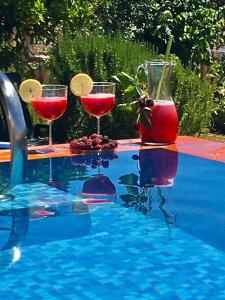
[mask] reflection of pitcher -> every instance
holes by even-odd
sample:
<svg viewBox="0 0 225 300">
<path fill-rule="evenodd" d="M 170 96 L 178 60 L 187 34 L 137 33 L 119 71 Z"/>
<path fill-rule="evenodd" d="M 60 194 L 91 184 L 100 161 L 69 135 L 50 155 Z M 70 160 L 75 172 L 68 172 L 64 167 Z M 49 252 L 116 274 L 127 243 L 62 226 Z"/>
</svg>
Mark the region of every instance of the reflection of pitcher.
<svg viewBox="0 0 225 300">
<path fill-rule="evenodd" d="M 143 68 L 147 77 L 147 91 L 149 97 L 154 100 L 154 105 L 149 113 L 149 117 L 151 122 L 151 127 L 147 126 L 141 121 L 139 125 L 140 134 L 142 142 L 147 143 L 159 143 L 161 144 L 174 143 L 176 139 L 178 131 L 178 120 L 175 105 L 171 96 L 170 89 L 170 77 L 172 70 L 173 64 L 169 62 L 151 62 L 145 61 L 145 63 L 139 66 L 137 70 L 137 75 L 142 68 Z M 137 88 L 140 94 L 146 91 L 142 91 L 139 86 Z"/>
<path fill-rule="evenodd" d="M 174 178 L 176 177 L 178 164 L 178 152 L 174 151 L 170 151 L 162 148 L 155 148 L 153 149 L 144 149 L 139 151 L 139 158 L 140 180 L 140 186 L 169 186 L 173 185 Z"/>
<path fill-rule="evenodd" d="M 120 198 L 123 202 L 122 206 L 129 207 L 134 207 L 145 215 L 152 215 L 152 211 L 155 210 L 156 199 L 160 201 L 156 208 L 158 210 L 162 213 L 168 230 L 168 238 L 171 238 L 171 229 L 176 225 L 176 215 L 169 209 L 165 207 L 166 199 L 163 194 L 163 189 L 165 189 L 172 186 L 177 173 L 178 163 L 178 152 L 174 151 L 170 151 L 162 148 L 153 148 L 151 149 L 142 149 L 139 151 L 139 155 L 133 155 L 132 159 L 138 161 L 137 165 L 139 170 L 139 176 L 133 173 L 126 174 L 120 177 L 119 185 L 120 184 L 124 185 L 127 193 L 120 195 Z"/>
</svg>

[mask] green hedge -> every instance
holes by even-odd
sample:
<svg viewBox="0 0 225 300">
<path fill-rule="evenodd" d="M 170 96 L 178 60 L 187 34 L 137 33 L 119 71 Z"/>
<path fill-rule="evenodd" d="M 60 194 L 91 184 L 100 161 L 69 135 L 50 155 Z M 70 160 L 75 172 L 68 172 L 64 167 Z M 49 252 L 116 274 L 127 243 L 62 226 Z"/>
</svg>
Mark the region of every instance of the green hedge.
<svg viewBox="0 0 225 300">
<path fill-rule="evenodd" d="M 199 79 L 195 72 L 188 68 L 184 69 L 179 61 L 177 60 L 174 70 L 171 84 L 172 88 L 172 92 L 173 98 L 175 102 L 178 114 L 179 120 L 179 135 L 198 135 L 208 127 L 211 125 L 212 112 L 215 106 L 213 99 L 213 91 L 214 89 L 212 85 Z"/>
<path fill-rule="evenodd" d="M 133 76 L 138 65 L 145 60 L 151 60 L 159 58 L 156 52 L 149 45 L 125 40 L 120 35 L 114 36 L 101 36 L 97 33 L 91 33 L 87 35 L 78 34 L 73 37 L 66 36 L 58 41 L 52 52 L 50 65 L 51 81 L 69 85 L 71 78 L 76 74 L 80 72 L 84 72 L 90 75 L 94 81 L 99 81 L 112 80 L 113 76 L 123 71 Z M 210 122 L 212 107 L 212 87 L 207 83 L 203 83 L 193 71 L 184 69 L 177 59 L 171 82 L 172 94 L 177 107 L 180 123 L 180 134 L 195 135 L 199 134 Z M 87 135 L 96 130 L 96 120 L 83 111 L 82 107 L 78 98 L 69 93 L 68 107 L 66 113 L 58 120 L 54 122 L 54 137 L 55 141 L 65 141 L 83 135 Z M 108 135 L 113 138 L 118 138 L 137 137 L 137 133 L 133 130 L 132 125 L 136 119 L 135 108 L 127 107 L 126 111 L 116 106 L 109 115 L 101 118 L 101 128 L 103 133 Z M 117 104 L 129 101 L 123 97 L 123 90 L 118 85 L 116 97 Z"/>
</svg>

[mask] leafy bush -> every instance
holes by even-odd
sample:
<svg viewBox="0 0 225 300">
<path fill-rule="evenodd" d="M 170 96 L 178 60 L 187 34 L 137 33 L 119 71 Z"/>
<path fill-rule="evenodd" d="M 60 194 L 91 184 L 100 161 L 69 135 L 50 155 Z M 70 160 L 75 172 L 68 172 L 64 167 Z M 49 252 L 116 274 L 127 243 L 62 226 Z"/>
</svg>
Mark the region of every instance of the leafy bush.
<svg viewBox="0 0 225 300">
<path fill-rule="evenodd" d="M 160 57 L 147 45 L 124 40 L 121 36 L 99 36 L 97 33 L 87 36 L 78 33 L 74 38 L 67 36 L 59 41 L 53 51 L 51 58 L 50 70 L 53 81 L 69 85 L 71 78 L 76 74 L 80 72 L 87 73 L 96 81 L 112 80 L 113 76 L 123 72 L 134 76 L 136 67 L 145 60 L 152 60 Z M 194 135 L 200 133 L 210 122 L 211 114 L 213 106 L 212 95 L 212 88 L 208 83 L 202 82 L 196 74 L 189 69 L 185 69 L 176 57 L 176 63 L 171 82 L 171 91 L 177 107 L 180 124 L 180 134 Z M 64 116 L 54 122 L 55 136 L 55 140 L 60 141 L 69 140 L 72 138 L 93 133 L 96 129 L 96 119 L 87 115 L 82 108 L 78 98 L 69 93 L 68 108 Z M 101 127 L 103 132 L 113 138 L 117 138 L 138 137 L 137 133 L 133 130 L 132 125 L 136 119 L 136 107 L 128 105 L 122 107 L 117 105 L 109 115 L 101 118 Z M 134 100 L 135 95 L 131 93 L 131 96 L 124 95 L 124 87 L 117 85 L 117 93 L 116 98 L 117 104 L 126 103 Z"/>
<path fill-rule="evenodd" d="M 223 88 L 217 88 L 214 92 L 214 97 L 215 107 L 212 114 L 212 122 L 211 131 L 212 131 L 224 134 L 225 132 L 225 89 Z"/>
<path fill-rule="evenodd" d="M 223 133 L 224 135 L 225 131 L 225 55 L 220 56 L 218 54 L 214 62 L 210 67 L 208 71 L 208 78 L 213 82 L 214 88 L 214 104 L 215 106 L 213 110 L 212 117 L 212 121 L 210 130 L 214 132 Z"/>
<path fill-rule="evenodd" d="M 207 82 L 201 81 L 199 77 L 190 69 L 184 69 L 179 61 L 177 61 L 174 70 L 171 84 L 172 90 L 173 98 L 175 102 L 178 114 L 179 120 L 179 134 L 192 135 L 196 135 L 201 133 L 205 128 L 210 126 L 211 120 L 212 112 L 214 108 L 213 95 L 213 86 Z"/>
</svg>

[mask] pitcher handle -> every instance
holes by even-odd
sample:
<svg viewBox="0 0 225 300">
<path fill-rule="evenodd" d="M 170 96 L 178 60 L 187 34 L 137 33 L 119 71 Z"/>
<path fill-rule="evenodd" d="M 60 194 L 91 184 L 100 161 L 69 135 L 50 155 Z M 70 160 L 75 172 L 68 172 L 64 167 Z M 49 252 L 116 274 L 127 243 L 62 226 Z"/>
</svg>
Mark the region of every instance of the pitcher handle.
<svg viewBox="0 0 225 300">
<path fill-rule="evenodd" d="M 138 74 L 142 68 L 143 70 L 144 68 L 144 72 L 145 72 L 145 68 L 144 64 L 140 64 L 140 66 L 139 64 L 136 70 L 135 77 L 136 84 L 135 87 L 139 95 L 141 96 L 145 93 L 138 84 Z"/>
</svg>

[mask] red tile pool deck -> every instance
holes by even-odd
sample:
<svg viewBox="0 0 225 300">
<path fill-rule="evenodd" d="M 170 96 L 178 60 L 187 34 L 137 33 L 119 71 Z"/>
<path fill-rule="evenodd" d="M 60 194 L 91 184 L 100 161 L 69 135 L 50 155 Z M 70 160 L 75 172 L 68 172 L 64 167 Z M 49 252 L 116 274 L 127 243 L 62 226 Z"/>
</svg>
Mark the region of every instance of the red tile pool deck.
<svg viewBox="0 0 225 300">
<path fill-rule="evenodd" d="M 225 143 L 221 142 L 211 141 L 194 137 L 188 136 L 179 136 L 175 144 L 171 144 L 166 146 L 157 146 L 157 147 L 179 152 L 191 155 L 218 161 L 225 162 Z M 81 150 L 76 154 L 72 154 L 69 148 L 69 144 L 61 144 L 56 146 L 62 150 L 55 152 L 44 154 L 29 154 L 28 159 L 38 159 L 42 158 L 55 157 L 76 155 L 81 153 Z M 146 146 L 141 145 L 140 139 L 126 139 L 122 140 L 118 140 L 118 146 L 117 151 L 126 151 L 139 149 L 141 147 L 142 149 L 149 148 L 155 148 L 156 146 Z M 5 150 L 0 150 L 0 162 L 10 161 L 10 150 Z M 33 147 L 28 149 L 39 149 L 45 146 L 39 146 L 37 147 Z"/>
</svg>

